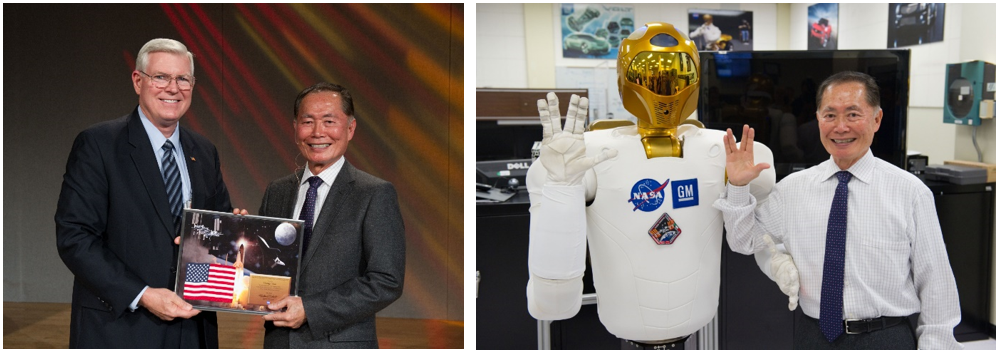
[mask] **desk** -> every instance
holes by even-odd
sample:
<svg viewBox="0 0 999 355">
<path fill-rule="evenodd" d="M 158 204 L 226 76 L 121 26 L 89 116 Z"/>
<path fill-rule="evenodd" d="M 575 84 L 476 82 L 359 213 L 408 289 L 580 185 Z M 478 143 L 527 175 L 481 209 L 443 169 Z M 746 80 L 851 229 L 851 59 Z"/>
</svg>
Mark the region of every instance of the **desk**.
<svg viewBox="0 0 999 355">
<path fill-rule="evenodd" d="M 960 185 L 934 181 L 926 181 L 927 186 L 933 191 L 937 211 L 950 263 L 954 273 L 958 289 L 962 312 L 962 321 L 955 329 L 955 336 L 958 341 L 968 341 L 995 338 L 995 328 L 990 319 L 993 282 L 995 278 L 992 262 L 994 257 L 995 205 L 995 183 Z"/>
<path fill-rule="evenodd" d="M 527 311 L 526 288 L 529 277 L 528 265 L 529 227 L 529 198 L 526 189 L 521 188 L 510 200 L 503 203 L 481 203 L 476 205 L 476 269 L 481 275 L 476 302 L 476 348 L 480 350 L 493 349 L 514 349 L 521 350 L 538 349 L 537 322 Z M 622 345 L 619 339 L 608 332 L 600 322 L 594 305 L 583 305 L 575 317 L 566 320 L 551 322 L 551 349 L 621 349 Z M 591 272 L 584 273 L 584 293 L 594 293 Z M 587 261 L 587 271 L 591 267 Z"/>
</svg>

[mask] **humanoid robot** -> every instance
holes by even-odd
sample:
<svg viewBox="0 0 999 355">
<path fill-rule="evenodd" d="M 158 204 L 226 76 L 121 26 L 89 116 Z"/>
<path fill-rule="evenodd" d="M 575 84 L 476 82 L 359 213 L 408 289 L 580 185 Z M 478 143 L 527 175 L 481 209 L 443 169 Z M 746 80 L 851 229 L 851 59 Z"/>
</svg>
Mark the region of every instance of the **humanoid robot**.
<svg viewBox="0 0 999 355">
<path fill-rule="evenodd" d="M 726 155 L 722 140 L 726 132 L 706 129 L 694 120 L 683 121 L 696 109 L 700 80 L 699 57 L 692 41 L 668 23 L 648 23 L 621 42 L 617 66 L 619 91 L 625 108 L 637 118 L 637 126 L 627 120 L 594 122 L 584 134 L 588 100 L 572 95 L 563 130 L 557 100 L 553 93 L 538 102 L 544 132 L 539 162 L 531 166 L 526 179 L 531 201 L 529 263 L 530 279 L 526 288 L 530 315 L 539 320 L 559 320 L 573 317 L 581 307 L 587 241 L 600 321 L 614 336 L 647 346 L 678 344 L 710 322 L 718 309 L 721 248 L 723 223 L 721 213 L 710 205 L 726 190 Z M 751 188 L 758 201 L 763 201 L 775 182 L 775 173 L 771 167 L 753 181 Z M 755 162 L 773 163 L 771 152 L 764 144 L 754 143 Z"/>
</svg>

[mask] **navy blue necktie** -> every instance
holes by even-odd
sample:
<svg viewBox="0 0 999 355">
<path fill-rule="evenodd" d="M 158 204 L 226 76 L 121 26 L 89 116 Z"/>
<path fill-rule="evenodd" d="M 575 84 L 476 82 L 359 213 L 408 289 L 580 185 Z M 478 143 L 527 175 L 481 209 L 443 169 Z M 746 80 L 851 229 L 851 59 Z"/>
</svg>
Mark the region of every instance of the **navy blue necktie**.
<svg viewBox="0 0 999 355">
<path fill-rule="evenodd" d="M 829 342 L 836 340 L 843 332 L 844 327 L 842 315 L 843 311 L 843 286 L 848 194 L 848 183 L 853 175 L 847 171 L 840 171 L 835 174 L 839 181 L 834 196 L 828 221 L 822 281 L 820 309 L 820 329 Z"/>
<path fill-rule="evenodd" d="M 313 176 L 308 179 L 310 186 L 307 192 L 299 218 L 305 221 L 303 236 L 302 255 L 304 258 L 313 229 L 315 206 L 318 187 L 324 182 L 319 176 Z"/>
<path fill-rule="evenodd" d="M 170 205 L 171 213 L 174 218 L 174 222 L 175 228 L 179 227 L 183 204 L 182 181 L 178 167 L 174 157 L 174 146 L 172 142 L 167 140 L 162 147 L 164 154 L 162 161 L 163 177 L 167 195 Z"/>
</svg>

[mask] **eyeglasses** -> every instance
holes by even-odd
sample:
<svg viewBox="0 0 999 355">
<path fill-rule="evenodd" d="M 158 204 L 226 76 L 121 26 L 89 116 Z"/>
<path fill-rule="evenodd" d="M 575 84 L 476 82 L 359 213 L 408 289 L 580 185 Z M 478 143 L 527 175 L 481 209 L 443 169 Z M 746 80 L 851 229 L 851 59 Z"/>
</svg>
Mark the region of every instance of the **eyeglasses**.
<svg viewBox="0 0 999 355">
<path fill-rule="evenodd" d="M 157 88 L 163 89 L 170 85 L 172 81 L 176 80 L 178 88 L 181 90 L 191 90 L 195 83 L 195 79 L 193 76 L 183 75 L 174 76 L 165 74 L 150 75 L 140 70 L 140 73 L 152 79 L 153 85 Z"/>
</svg>

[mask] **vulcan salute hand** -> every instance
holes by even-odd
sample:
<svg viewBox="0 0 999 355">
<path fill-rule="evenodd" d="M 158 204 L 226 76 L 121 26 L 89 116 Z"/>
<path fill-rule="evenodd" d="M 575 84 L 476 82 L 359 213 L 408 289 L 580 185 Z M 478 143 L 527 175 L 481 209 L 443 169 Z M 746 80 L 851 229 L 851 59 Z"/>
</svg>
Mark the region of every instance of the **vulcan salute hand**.
<svg viewBox="0 0 999 355">
<path fill-rule="evenodd" d="M 724 140 L 726 152 L 726 173 L 731 184 L 737 186 L 744 186 L 760 175 L 763 170 L 767 169 L 771 166 L 766 163 L 754 164 L 753 140 L 755 135 L 755 130 L 744 124 L 742 139 L 738 145 L 736 144 L 732 130 L 728 128 Z"/>
<path fill-rule="evenodd" d="M 584 127 L 588 110 L 588 99 L 575 95 L 571 97 L 564 130 L 561 126 L 561 118 L 556 95 L 550 92 L 547 96 L 547 101 L 538 99 L 538 108 L 543 128 L 543 137 L 541 151 L 539 159 L 547 171 L 547 183 L 552 185 L 571 186 L 582 185 L 582 181 L 585 171 L 605 160 L 617 156 L 617 150 L 608 149 L 593 157 L 586 157 L 583 136 Z"/>
</svg>

